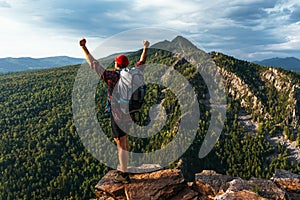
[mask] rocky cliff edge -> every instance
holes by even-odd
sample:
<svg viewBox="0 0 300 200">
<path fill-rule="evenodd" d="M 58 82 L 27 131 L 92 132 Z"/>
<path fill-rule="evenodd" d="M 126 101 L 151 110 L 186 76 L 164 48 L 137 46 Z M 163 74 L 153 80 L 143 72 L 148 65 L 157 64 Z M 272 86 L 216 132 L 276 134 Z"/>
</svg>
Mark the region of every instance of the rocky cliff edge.
<svg viewBox="0 0 300 200">
<path fill-rule="evenodd" d="M 300 175 L 295 174 L 282 170 L 277 170 L 273 177 L 269 180 L 265 179 L 258 179 L 254 178 L 249 180 L 244 180 L 238 177 L 233 177 L 216 173 L 215 171 L 205 170 L 195 175 L 195 180 L 192 182 L 186 182 L 180 170 L 176 169 L 166 169 L 153 172 L 130 174 L 131 183 L 126 184 L 114 183 L 113 178 L 117 170 L 110 170 L 98 183 L 95 187 L 96 199 L 99 200 L 137 200 L 141 199 L 146 200 L 160 200 L 164 199 L 177 200 L 223 200 L 232 199 L 239 200 L 245 199 L 260 200 L 269 199 L 300 200 Z"/>
</svg>

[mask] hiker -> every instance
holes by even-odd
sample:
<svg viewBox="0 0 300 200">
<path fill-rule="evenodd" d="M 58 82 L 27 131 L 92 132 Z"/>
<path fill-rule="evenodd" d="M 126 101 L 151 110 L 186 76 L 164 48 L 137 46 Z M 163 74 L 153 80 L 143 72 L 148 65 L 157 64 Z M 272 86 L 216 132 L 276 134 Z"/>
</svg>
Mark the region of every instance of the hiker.
<svg viewBox="0 0 300 200">
<path fill-rule="evenodd" d="M 106 107 L 106 111 L 110 112 L 111 124 L 112 132 L 114 140 L 117 145 L 119 162 L 120 166 L 120 171 L 117 172 L 117 176 L 115 178 L 116 181 L 125 183 L 130 181 L 129 176 L 127 172 L 128 158 L 128 153 L 129 149 L 128 142 L 128 135 L 120 128 L 116 122 L 115 118 L 110 110 L 110 104 L 112 97 L 113 90 L 117 83 L 120 77 L 120 71 L 128 66 L 129 62 L 128 58 L 123 53 L 115 57 L 115 66 L 114 70 L 110 71 L 103 68 L 100 64 L 90 53 L 86 46 L 86 39 L 82 38 L 79 43 L 83 50 L 87 61 L 90 66 L 97 74 L 99 76 L 107 83 L 108 87 L 108 101 Z M 150 43 L 146 40 L 142 40 L 143 50 L 139 61 L 137 62 L 135 67 L 143 70 L 145 66 L 147 51 L 147 49 Z"/>
</svg>

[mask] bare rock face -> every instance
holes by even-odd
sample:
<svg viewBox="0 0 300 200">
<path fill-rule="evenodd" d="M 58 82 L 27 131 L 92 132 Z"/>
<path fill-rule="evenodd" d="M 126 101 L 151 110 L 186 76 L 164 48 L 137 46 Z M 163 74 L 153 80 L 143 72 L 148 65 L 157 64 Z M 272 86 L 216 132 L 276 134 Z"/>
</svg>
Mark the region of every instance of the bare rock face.
<svg viewBox="0 0 300 200">
<path fill-rule="evenodd" d="M 200 194 L 204 196 L 215 196 L 216 192 L 215 191 L 211 186 L 211 185 L 204 183 L 200 180 L 198 180 L 194 182 L 191 185 L 192 189 L 199 193 Z"/>
<path fill-rule="evenodd" d="M 275 184 L 270 180 L 258 179 L 244 180 L 240 178 L 236 178 L 229 176 L 218 174 L 213 171 L 206 171 L 206 170 L 201 173 L 196 175 L 196 180 L 195 184 L 197 184 L 200 180 L 204 182 L 211 188 L 216 199 L 248 199 L 286 199 L 286 193 L 282 190 Z M 198 190 L 201 194 L 213 196 L 208 192 L 202 192 Z M 202 189 L 207 187 L 201 186 L 201 190 Z"/>
<path fill-rule="evenodd" d="M 198 184 L 200 180 L 202 182 L 206 185 L 210 186 L 212 190 L 214 195 L 218 194 L 219 193 L 224 193 L 229 187 L 229 182 L 233 180 L 235 178 L 233 177 L 216 173 L 215 171 L 209 170 L 204 170 L 200 173 L 197 173 L 195 176 L 195 181 L 196 185 L 198 181 Z"/>
<path fill-rule="evenodd" d="M 276 170 L 276 171 L 273 177 L 271 178 L 274 182 L 279 187 L 287 192 L 288 199 L 292 199 L 296 200 L 300 199 L 300 175 L 296 174 L 294 174 L 285 170 Z"/>
<path fill-rule="evenodd" d="M 286 190 L 300 193 L 300 175 L 294 174 L 284 170 L 276 170 L 276 171 L 272 179 L 273 179 L 276 184 L 281 188 Z"/>
<path fill-rule="evenodd" d="M 131 179 L 133 183 L 128 185 L 125 189 L 125 194 L 126 192 L 127 199 L 160 199 L 164 198 L 168 199 L 177 194 L 185 188 L 184 178 L 183 177 L 179 170 L 164 170 L 156 172 L 143 174 L 132 175 Z"/>
<path fill-rule="evenodd" d="M 100 197 L 104 194 L 109 197 L 113 199 L 169 199 L 177 195 L 185 196 L 194 197 L 198 195 L 193 191 L 188 189 L 188 188 L 180 171 L 178 170 L 161 170 L 155 172 L 138 174 L 134 174 L 130 175 L 131 183 L 129 184 L 114 183 L 113 178 L 116 172 L 117 171 L 111 171 L 104 176 L 95 187 L 97 196 Z"/>
<path fill-rule="evenodd" d="M 116 170 L 113 170 L 107 173 L 98 183 L 95 187 L 95 190 L 98 200 L 182 200 L 239 200 L 249 199 L 254 200 L 263 200 L 267 199 L 282 200 L 296 200 L 300 199 L 299 184 L 299 175 L 290 173 L 286 171 L 280 170 L 276 171 L 275 175 L 271 180 L 261 179 L 256 179 L 244 180 L 238 177 L 233 177 L 225 175 L 219 174 L 214 171 L 205 170 L 195 175 L 195 180 L 192 182 L 186 182 L 184 179 L 181 171 L 177 169 L 170 169 L 166 170 L 159 170 L 154 172 L 150 172 L 135 174 L 130 174 L 131 182 L 127 184 L 117 183 L 113 182 Z"/>
<path fill-rule="evenodd" d="M 287 199 L 287 197 L 286 192 L 277 186 L 274 182 L 270 180 L 260 179 L 250 179 L 248 182 L 252 189 L 252 191 L 254 191 L 264 197 L 268 199 Z"/>
<path fill-rule="evenodd" d="M 243 191 L 232 192 L 228 192 L 222 195 L 217 196 L 215 199 L 216 200 L 248 200 L 266 200 L 268 199 L 264 198 L 253 192 L 252 191 L 242 190 Z"/>
</svg>

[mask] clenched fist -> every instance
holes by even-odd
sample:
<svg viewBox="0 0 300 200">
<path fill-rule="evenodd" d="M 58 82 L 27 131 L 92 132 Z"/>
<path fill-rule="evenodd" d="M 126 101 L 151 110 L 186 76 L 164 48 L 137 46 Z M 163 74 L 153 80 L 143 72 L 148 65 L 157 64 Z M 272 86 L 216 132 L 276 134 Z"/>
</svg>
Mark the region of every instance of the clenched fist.
<svg viewBox="0 0 300 200">
<path fill-rule="evenodd" d="M 86 44 L 86 38 L 85 40 L 84 38 L 79 41 L 80 46 L 85 46 Z"/>
<path fill-rule="evenodd" d="M 149 41 L 145 40 L 142 41 L 143 46 L 147 48 L 150 44 Z"/>
</svg>

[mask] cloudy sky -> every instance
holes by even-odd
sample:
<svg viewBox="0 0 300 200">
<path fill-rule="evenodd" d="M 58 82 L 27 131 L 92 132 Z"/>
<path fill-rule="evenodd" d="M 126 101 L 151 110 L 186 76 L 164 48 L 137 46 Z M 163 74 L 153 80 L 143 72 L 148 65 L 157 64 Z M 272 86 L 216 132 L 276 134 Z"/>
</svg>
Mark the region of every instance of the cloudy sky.
<svg viewBox="0 0 300 200">
<path fill-rule="evenodd" d="M 84 37 L 88 39 L 89 48 L 93 49 L 112 36 L 129 30 L 153 27 L 173 30 L 193 41 L 207 52 L 218 51 L 242 59 L 251 61 L 274 57 L 285 57 L 292 56 L 300 58 L 300 0 L 184 0 L 97 0 L 0 0 L 0 20 L 1 28 L 0 32 L 1 44 L 0 58 L 7 57 L 43 57 L 63 55 L 78 57 L 84 57 L 77 43 L 80 38 Z M 163 39 L 171 39 L 167 37 Z"/>
</svg>

